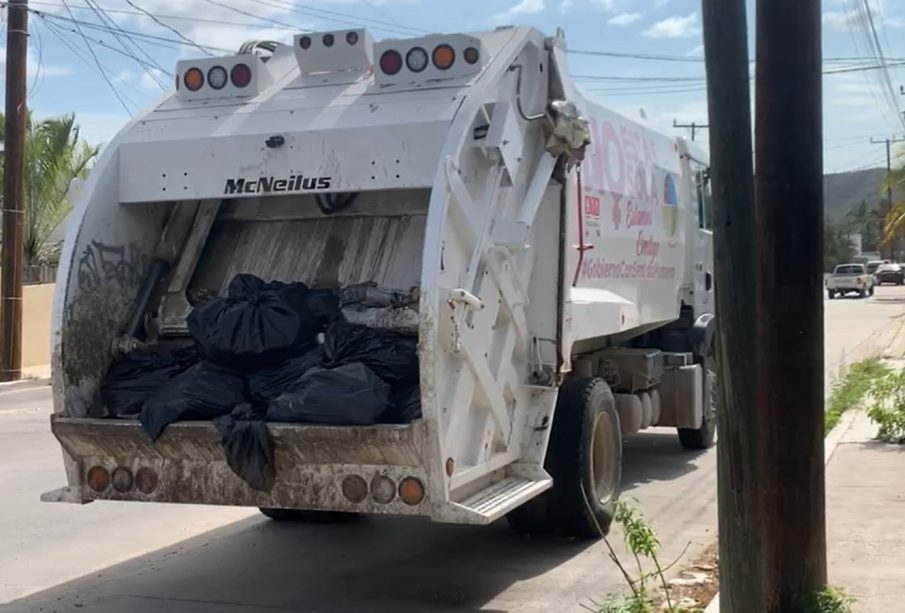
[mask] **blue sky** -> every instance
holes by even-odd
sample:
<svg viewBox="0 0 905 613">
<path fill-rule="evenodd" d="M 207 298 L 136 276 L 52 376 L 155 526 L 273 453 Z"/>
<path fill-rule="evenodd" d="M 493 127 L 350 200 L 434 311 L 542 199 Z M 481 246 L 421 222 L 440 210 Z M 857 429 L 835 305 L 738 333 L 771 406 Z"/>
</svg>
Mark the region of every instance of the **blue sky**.
<svg viewBox="0 0 905 613">
<path fill-rule="evenodd" d="M 704 92 L 700 8 L 697 0 L 345 0 L 30 0 L 32 9 L 45 13 L 31 16 L 29 105 L 38 116 L 76 112 L 85 138 L 97 143 L 109 140 L 128 119 L 160 96 L 173 81 L 164 71 L 172 73 L 177 59 L 203 55 L 187 41 L 233 51 L 245 40 L 263 38 L 289 42 L 295 28 L 315 30 L 337 29 L 365 23 L 379 39 L 417 36 L 419 30 L 434 32 L 476 31 L 504 24 L 527 24 L 552 34 L 558 26 L 565 30 L 570 49 L 666 56 L 683 61 L 617 58 L 570 54 L 570 68 L 582 89 L 599 102 L 639 120 L 642 108 L 649 122 L 667 132 L 680 133 L 671 123 L 706 122 L 706 96 Z M 829 172 L 885 165 L 884 149 L 868 141 L 903 134 L 904 126 L 895 109 L 905 110 L 905 96 L 898 95 L 899 86 L 905 83 L 905 66 L 889 67 L 890 83 L 883 81 L 883 71 L 844 72 L 825 76 L 825 168 Z M 881 48 L 888 58 L 905 58 L 905 4 L 896 0 L 824 0 L 824 54 L 826 58 L 866 58 L 826 62 L 829 71 L 869 65 L 869 32 L 857 18 L 856 6 L 869 1 Z M 123 52 L 122 43 L 129 44 L 134 32 L 161 38 L 129 49 L 145 66 Z M 113 36 L 111 20 L 126 32 Z M 89 39 L 90 51 L 77 29 Z"/>
</svg>

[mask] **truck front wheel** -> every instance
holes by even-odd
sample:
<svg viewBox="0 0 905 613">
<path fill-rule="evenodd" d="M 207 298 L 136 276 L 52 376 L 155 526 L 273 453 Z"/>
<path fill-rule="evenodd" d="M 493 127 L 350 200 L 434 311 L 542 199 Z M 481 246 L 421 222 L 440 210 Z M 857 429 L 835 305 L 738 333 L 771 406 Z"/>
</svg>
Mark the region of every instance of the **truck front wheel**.
<svg viewBox="0 0 905 613">
<path fill-rule="evenodd" d="M 521 534 L 556 534 L 587 539 L 601 538 L 609 532 L 621 487 L 622 467 L 622 448 L 621 429 L 613 395 L 607 383 L 599 378 L 567 379 L 560 388 L 545 465 L 554 482 L 552 489 L 508 514 L 507 519 L 514 530 Z"/>
</svg>

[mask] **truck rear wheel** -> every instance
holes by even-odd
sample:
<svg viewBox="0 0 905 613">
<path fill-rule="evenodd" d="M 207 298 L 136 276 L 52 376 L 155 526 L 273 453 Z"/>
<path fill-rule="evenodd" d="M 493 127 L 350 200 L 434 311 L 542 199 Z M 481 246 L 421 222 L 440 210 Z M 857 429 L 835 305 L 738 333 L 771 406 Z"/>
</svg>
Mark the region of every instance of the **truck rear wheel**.
<svg viewBox="0 0 905 613">
<path fill-rule="evenodd" d="M 323 523 L 329 524 L 332 523 L 342 523 L 354 520 L 360 516 L 354 513 L 333 512 L 327 511 L 313 511 L 294 509 L 270 508 L 259 508 L 260 512 L 267 517 L 275 521 L 286 522 Z"/>
<path fill-rule="evenodd" d="M 563 536 L 590 539 L 601 538 L 607 534 L 612 523 L 621 486 L 622 468 L 622 446 L 621 429 L 613 395 L 607 383 L 599 378 L 568 379 L 560 388 L 545 465 L 554 480 L 552 489 L 510 513 L 507 518 L 513 529 L 520 534 L 558 534 Z"/>
<path fill-rule="evenodd" d="M 835 298 L 836 294 L 836 292 L 832 290 L 828 290 L 828 298 L 831 300 Z"/>
</svg>

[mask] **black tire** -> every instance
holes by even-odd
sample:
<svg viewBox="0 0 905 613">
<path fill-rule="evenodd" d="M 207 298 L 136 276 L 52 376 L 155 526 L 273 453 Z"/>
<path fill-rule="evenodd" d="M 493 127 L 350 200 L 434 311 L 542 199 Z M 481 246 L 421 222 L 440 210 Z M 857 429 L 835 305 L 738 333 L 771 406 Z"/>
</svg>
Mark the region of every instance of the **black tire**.
<svg viewBox="0 0 905 613">
<path fill-rule="evenodd" d="M 621 429 L 613 395 L 607 383 L 599 378 L 567 379 L 560 389 L 545 464 L 554 481 L 553 487 L 545 493 L 506 515 L 510 525 L 519 534 L 541 535 L 550 534 L 587 539 L 598 539 L 608 534 L 614 515 L 621 486 L 622 470 L 622 446 Z"/>
<path fill-rule="evenodd" d="M 873 295 L 874 297 L 875 287 L 873 286 L 872 285 L 868 292 L 868 295 L 872 297 Z"/>
<path fill-rule="evenodd" d="M 680 443 L 686 450 L 703 450 L 708 449 L 714 445 L 717 426 L 716 411 L 716 381 L 714 376 L 714 381 L 711 382 L 710 392 L 710 400 L 705 407 L 703 418 L 702 426 L 696 429 L 684 428 L 678 428 L 677 430 Z"/>
<path fill-rule="evenodd" d="M 836 292 L 832 290 L 828 290 L 828 298 L 831 300 L 835 299 L 836 295 Z"/>
<path fill-rule="evenodd" d="M 269 508 L 259 508 L 260 512 L 271 520 L 282 522 L 296 522 L 328 524 L 339 523 L 343 523 L 355 520 L 360 516 L 354 513 L 348 513 L 324 511 L 312 511 L 293 509 Z"/>
</svg>

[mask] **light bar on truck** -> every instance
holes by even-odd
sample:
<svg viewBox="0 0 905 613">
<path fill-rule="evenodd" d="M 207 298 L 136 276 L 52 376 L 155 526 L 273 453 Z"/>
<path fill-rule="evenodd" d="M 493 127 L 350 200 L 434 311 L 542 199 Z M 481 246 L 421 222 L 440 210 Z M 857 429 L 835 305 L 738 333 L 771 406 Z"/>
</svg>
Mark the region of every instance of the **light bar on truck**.
<svg viewBox="0 0 905 613">
<path fill-rule="evenodd" d="M 454 35 L 433 35 L 416 39 L 380 41 L 374 45 L 374 52 L 378 59 L 375 69 L 375 80 L 378 85 L 408 84 L 434 80 L 459 79 L 479 74 L 483 70 L 487 60 L 481 40 L 464 34 Z"/>
<path fill-rule="evenodd" d="M 350 71 L 357 72 L 365 72 L 370 69 L 373 63 L 373 39 L 366 29 L 354 29 L 319 33 L 301 34 L 294 37 L 295 54 L 303 76 Z"/>
<path fill-rule="evenodd" d="M 234 56 L 188 60 L 182 60 L 177 63 L 176 76 L 177 95 L 181 100 L 190 101 L 224 98 L 254 97 L 274 82 L 271 74 L 260 57 L 252 54 L 240 54 Z"/>
</svg>

